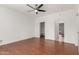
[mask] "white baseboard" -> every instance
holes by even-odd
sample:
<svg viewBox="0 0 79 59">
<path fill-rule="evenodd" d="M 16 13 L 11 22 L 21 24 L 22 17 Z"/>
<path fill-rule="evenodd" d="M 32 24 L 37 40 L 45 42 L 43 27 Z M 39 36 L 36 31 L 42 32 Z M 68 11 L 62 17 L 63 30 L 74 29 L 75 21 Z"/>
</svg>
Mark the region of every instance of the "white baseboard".
<svg viewBox="0 0 79 59">
<path fill-rule="evenodd" d="M 19 41 L 29 39 L 34 38 L 36 37 L 30 37 L 22 39 L 17 39 L 12 41 L 8 41 L 7 43 L 7 41 L 3 41 L 0 45 L 0 46 L 3 45 L 14 43 Z"/>
</svg>

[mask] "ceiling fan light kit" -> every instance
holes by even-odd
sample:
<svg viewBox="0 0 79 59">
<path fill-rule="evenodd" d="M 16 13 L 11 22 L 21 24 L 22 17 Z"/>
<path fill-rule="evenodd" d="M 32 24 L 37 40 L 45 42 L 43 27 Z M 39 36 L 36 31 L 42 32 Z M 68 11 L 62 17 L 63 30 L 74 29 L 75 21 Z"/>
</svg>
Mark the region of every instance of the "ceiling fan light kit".
<svg viewBox="0 0 79 59">
<path fill-rule="evenodd" d="M 33 9 L 36 14 L 38 14 L 38 12 L 47 12 L 44 10 L 39 9 L 43 6 L 43 4 L 37 5 L 39 4 L 35 4 L 35 7 L 31 6 L 32 5 L 27 4 L 27 6 Z"/>
</svg>

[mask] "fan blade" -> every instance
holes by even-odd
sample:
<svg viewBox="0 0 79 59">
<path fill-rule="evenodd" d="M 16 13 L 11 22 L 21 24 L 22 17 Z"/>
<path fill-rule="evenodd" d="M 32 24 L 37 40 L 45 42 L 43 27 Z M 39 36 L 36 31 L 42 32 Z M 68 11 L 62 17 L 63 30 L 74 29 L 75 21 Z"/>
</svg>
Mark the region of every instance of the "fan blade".
<svg viewBox="0 0 79 59">
<path fill-rule="evenodd" d="M 44 5 L 42 4 L 37 7 L 38 9 L 42 7 Z"/>
<path fill-rule="evenodd" d="M 33 9 L 36 9 L 28 4 L 26 5 L 30 7 Z"/>
<path fill-rule="evenodd" d="M 47 12 L 44 10 L 37 10 L 41 12 Z"/>
</svg>

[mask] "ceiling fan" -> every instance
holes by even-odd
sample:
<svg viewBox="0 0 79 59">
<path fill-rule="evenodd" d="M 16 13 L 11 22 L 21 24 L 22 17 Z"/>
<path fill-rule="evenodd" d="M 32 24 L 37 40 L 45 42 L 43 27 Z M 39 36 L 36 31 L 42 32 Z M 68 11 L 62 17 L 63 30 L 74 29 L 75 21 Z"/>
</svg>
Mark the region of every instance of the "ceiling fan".
<svg viewBox="0 0 79 59">
<path fill-rule="evenodd" d="M 37 5 L 39 4 L 35 4 L 35 7 L 32 6 L 28 4 L 26 5 L 34 10 L 29 10 L 29 12 L 34 11 L 35 11 L 36 14 L 38 14 L 38 12 L 46 12 L 46 10 L 42 10 L 39 8 L 43 7 L 43 4 Z"/>
</svg>

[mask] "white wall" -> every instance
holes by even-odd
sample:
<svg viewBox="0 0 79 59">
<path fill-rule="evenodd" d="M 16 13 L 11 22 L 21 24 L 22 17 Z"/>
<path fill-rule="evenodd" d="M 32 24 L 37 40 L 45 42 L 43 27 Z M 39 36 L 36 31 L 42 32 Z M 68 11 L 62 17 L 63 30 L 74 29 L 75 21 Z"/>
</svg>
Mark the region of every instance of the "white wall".
<svg viewBox="0 0 79 59">
<path fill-rule="evenodd" d="M 77 4 L 75 8 L 76 9 L 75 13 L 76 15 L 76 19 L 75 22 L 76 20 L 77 32 L 77 44 L 79 47 L 79 5 Z"/>
<path fill-rule="evenodd" d="M 34 37 L 34 22 L 33 18 L 29 17 L 26 15 L 22 14 L 18 11 L 13 10 L 9 8 L 0 6 L 0 40 L 3 40 L 3 42 L 0 42 L 0 45 L 9 43 L 17 41 L 24 39 L 25 39 L 29 38 Z"/>
<path fill-rule="evenodd" d="M 54 39 L 54 31 L 53 33 L 54 29 L 53 26 L 54 28 L 54 22 L 55 21 L 51 20 L 51 16 L 46 16 L 44 17 L 38 18 L 36 19 L 35 30 L 35 37 L 39 37 L 40 35 L 40 29 L 39 31 L 40 27 L 40 22 L 45 22 L 45 38 L 48 39 L 52 39 L 50 38 Z M 49 22 L 48 20 L 49 18 Z M 52 22 L 53 22 L 53 23 L 52 24 Z M 50 30 L 50 28 L 51 28 L 51 29 Z"/>
<path fill-rule="evenodd" d="M 35 33 L 36 38 L 37 36 L 38 38 L 40 33 L 39 32 L 39 23 L 43 21 L 47 22 L 46 23 L 45 34 L 46 38 L 45 36 L 46 39 L 50 39 L 54 40 L 55 38 L 55 25 L 56 21 L 59 22 L 64 22 L 65 31 L 64 29 L 65 33 L 65 39 L 64 40 L 65 42 L 77 44 L 77 38 L 78 40 L 77 35 L 77 26 L 76 25 L 77 21 L 74 20 L 76 20 L 75 16 L 76 18 L 75 14 L 75 11 L 73 10 L 69 10 L 65 11 L 52 14 L 46 16 L 40 17 L 36 19 Z"/>
</svg>

